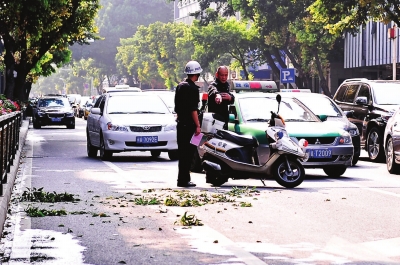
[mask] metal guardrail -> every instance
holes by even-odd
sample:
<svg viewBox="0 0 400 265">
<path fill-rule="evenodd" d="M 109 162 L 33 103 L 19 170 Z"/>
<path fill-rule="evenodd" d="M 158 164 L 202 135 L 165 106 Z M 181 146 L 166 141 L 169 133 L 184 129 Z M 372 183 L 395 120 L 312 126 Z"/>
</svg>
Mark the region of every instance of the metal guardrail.
<svg viewBox="0 0 400 265">
<path fill-rule="evenodd" d="M 0 170 L 1 174 L 0 189 L 0 196 L 3 196 L 3 184 L 7 183 L 7 173 L 9 173 L 19 146 L 19 138 L 20 128 L 22 124 L 22 113 L 19 111 L 8 114 L 0 116 Z"/>
</svg>

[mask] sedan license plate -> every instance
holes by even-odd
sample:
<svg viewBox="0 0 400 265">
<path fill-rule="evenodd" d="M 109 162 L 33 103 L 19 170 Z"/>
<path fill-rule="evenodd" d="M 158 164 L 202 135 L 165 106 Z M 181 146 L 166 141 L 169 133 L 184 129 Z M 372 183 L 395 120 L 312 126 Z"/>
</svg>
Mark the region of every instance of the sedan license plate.
<svg viewBox="0 0 400 265">
<path fill-rule="evenodd" d="M 158 143 L 158 136 L 140 136 L 136 137 L 136 142 L 139 143 L 143 144 L 152 143 Z"/>
<path fill-rule="evenodd" d="M 52 122 L 60 122 L 61 120 L 61 118 L 51 118 Z"/>
<path fill-rule="evenodd" d="M 332 150 L 331 148 L 328 148 L 324 149 L 310 149 L 306 151 L 309 153 L 310 158 L 331 158 L 332 156 Z"/>
</svg>

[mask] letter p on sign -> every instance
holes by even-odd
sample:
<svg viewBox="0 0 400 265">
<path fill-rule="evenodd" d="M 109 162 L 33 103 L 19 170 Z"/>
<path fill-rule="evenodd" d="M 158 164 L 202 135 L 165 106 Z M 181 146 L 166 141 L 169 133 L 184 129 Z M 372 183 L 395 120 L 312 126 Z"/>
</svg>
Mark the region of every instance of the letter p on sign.
<svg viewBox="0 0 400 265">
<path fill-rule="evenodd" d="M 285 69 L 281 69 L 280 76 L 280 82 L 283 83 L 295 83 L 295 69 L 293 68 L 289 68 Z"/>
</svg>

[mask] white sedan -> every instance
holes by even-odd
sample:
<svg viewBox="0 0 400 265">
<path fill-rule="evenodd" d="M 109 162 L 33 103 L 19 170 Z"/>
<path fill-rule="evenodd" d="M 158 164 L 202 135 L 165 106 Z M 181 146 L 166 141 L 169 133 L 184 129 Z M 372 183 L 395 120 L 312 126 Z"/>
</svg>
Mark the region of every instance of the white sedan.
<svg viewBox="0 0 400 265">
<path fill-rule="evenodd" d="M 170 160 L 177 160 L 177 154 L 176 123 L 174 115 L 159 96 L 151 93 L 123 92 L 118 93 L 106 93 L 100 96 L 93 107 L 88 117 L 87 126 L 87 153 L 89 157 L 96 157 L 99 149 L 101 159 L 105 160 L 110 159 L 113 153 L 128 151 L 150 151 L 153 157 L 158 157 L 161 152 L 168 152 Z"/>
</svg>

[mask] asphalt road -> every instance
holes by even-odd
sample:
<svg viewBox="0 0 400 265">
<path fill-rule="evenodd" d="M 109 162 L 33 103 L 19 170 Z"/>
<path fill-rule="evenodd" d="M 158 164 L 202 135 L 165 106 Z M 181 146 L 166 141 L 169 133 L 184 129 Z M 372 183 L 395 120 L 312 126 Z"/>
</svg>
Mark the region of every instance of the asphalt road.
<svg viewBox="0 0 400 265">
<path fill-rule="evenodd" d="M 341 178 L 327 178 L 321 169 L 306 169 L 307 179 L 298 187 L 291 190 L 283 188 L 272 180 L 266 181 L 266 186 L 255 180 L 234 180 L 217 189 L 206 184 L 204 174 L 192 174 L 192 181 L 198 184 L 196 188 L 188 189 L 176 188 L 177 162 L 169 160 L 167 154 L 163 152 L 159 159 L 152 159 L 149 152 L 134 152 L 117 154 L 109 161 L 87 158 L 86 151 L 85 121 L 77 119 L 75 130 L 47 126 L 37 131 L 30 126 L 21 161 L 21 169 L 17 177 L 12 203 L 1 240 L 2 264 L 94 264 L 98 265 L 125 264 L 400 264 L 400 176 L 388 174 L 385 164 L 368 162 L 364 155 L 356 166 L 349 168 Z M 80 201 L 50 203 L 20 202 L 24 192 L 40 190 L 44 193 L 72 195 Z M 43 209 L 52 212 L 63 210 L 68 214 L 63 216 L 28 217 L 25 212 L 28 208 L 32 211 Z M 202 226 L 181 226 L 180 221 L 185 212 L 195 217 Z M 165 202 L 182 205 L 205 204 L 197 207 L 165 206 Z M 142 205 L 151 202 L 156 205 Z"/>
</svg>

